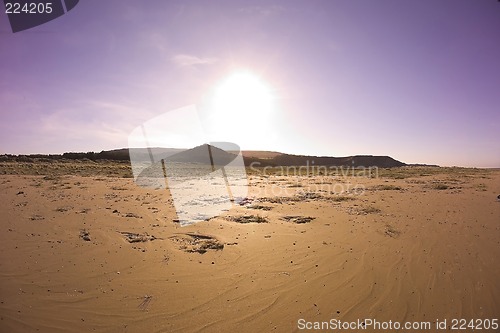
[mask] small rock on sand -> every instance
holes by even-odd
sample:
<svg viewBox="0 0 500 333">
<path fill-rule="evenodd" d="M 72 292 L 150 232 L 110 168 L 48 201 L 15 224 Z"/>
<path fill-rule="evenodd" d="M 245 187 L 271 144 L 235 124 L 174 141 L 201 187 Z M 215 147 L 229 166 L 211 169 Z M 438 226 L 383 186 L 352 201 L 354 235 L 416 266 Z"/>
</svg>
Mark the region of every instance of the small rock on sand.
<svg viewBox="0 0 500 333">
<path fill-rule="evenodd" d="M 81 238 L 86 241 L 91 241 L 90 234 L 87 230 L 83 229 L 80 232 L 80 238 Z"/>
</svg>

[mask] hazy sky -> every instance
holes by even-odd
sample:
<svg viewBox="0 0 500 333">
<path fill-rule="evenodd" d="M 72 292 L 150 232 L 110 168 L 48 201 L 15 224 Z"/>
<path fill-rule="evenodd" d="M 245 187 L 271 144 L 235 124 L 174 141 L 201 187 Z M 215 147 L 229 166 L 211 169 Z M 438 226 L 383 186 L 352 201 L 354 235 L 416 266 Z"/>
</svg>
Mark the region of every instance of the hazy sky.
<svg viewBox="0 0 500 333">
<path fill-rule="evenodd" d="M 233 73 L 250 73 L 269 89 L 273 106 L 254 112 L 244 105 L 236 106 L 224 126 L 231 128 L 224 140 L 232 141 L 247 150 L 271 150 L 300 154 L 341 156 L 361 154 L 388 155 L 404 162 L 486 167 L 500 167 L 500 4 L 497 0 L 383 1 L 354 0 L 296 1 L 192 1 L 82 0 L 73 10 L 58 19 L 23 32 L 12 33 L 5 14 L 0 13 L 0 153 L 61 153 L 67 151 L 96 151 L 127 147 L 129 134 L 143 123 L 168 111 L 195 104 L 200 108 Z"/>
</svg>

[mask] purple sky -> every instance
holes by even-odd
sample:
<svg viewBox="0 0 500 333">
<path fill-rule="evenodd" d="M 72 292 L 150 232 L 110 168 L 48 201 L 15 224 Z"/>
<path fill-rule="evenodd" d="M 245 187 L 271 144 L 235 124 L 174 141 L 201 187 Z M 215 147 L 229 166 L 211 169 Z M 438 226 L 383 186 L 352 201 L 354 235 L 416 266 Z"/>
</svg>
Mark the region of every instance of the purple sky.
<svg viewBox="0 0 500 333">
<path fill-rule="evenodd" d="M 15 34 L 11 32 L 6 15 L 0 12 L 0 153 L 61 153 L 67 151 L 96 151 L 126 147 L 130 132 L 145 121 L 171 110 L 200 102 L 222 80 L 233 72 L 243 69 L 252 72 L 273 89 L 275 107 L 263 134 L 256 122 L 247 122 L 253 115 L 235 111 L 234 125 L 241 137 L 233 139 L 242 149 L 271 150 L 297 154 L 343 156 L 360 154 L 389 155 L 404 162 L 500 168 L 500 2 L 495 0 L 385 1 L 176 1 L 82 0 L 71 12 L 46 24 Z"/>
</svg>

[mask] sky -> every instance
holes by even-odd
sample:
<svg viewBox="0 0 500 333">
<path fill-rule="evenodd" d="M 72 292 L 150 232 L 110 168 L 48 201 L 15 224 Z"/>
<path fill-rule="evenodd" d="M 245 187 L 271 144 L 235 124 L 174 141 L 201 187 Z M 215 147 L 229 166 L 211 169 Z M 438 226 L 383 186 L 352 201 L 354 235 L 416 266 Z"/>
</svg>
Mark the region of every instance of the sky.
<svg viewBox="0 0 500 333">
<path fill-rule="evenodd" d="M 28 30 L 12 33 L 6 14 L 0 12 L 0 154 L 62 153 L 69 151 L 101 151 L 129 146 L 129 135 L 144 124 L 156 124 L 166 138 L 193 123 L 193 113 L 182 110 L 197 110 L 196 130 L 205 127 L 207 140 L 233 141 L 244 150 L 264 150 L 319 156 L 386 155 L 407 163 L 423 163 L 449 166 L 500 167 L 500 2 L 493 0 L 457 0 L 423 1 L 369 0 L 193 1 L 81 0 L 75 8 L 59 18 Z M 177 140 L 164 143 L 189 149 L 191 131 L 187 129 Z M 230 79 L 241 74 L 251 77 L 254 83 Z M 225 105 L 225 112 L 217 112 L 217 105 Z M 211 116 L 219 127 L 210 127 Z"/>
</svg>

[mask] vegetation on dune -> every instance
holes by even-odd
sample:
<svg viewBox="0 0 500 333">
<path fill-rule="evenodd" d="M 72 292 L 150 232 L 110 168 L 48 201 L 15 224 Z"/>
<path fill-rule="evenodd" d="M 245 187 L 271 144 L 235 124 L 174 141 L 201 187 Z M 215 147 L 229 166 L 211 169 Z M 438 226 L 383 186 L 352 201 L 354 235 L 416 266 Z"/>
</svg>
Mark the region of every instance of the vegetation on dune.
<svg viewBox="0 0 500 333">
<path fill-rule="evenodd" d="M 402 190 L 403 188 L 399 186 L 393 185 L 387 185 L 383 184 L 385 185 L 379 185 L 372 188 L 375 190 L 384 190 L 382 191 L 391 190 Z"/>
<path fill-rule="evenodd" d="M 385 156 L 359 156 L 340 158 L 329 157 L 299 156 L 278 153 L 272 159 L 268 158 L 267 162 L 274 160 L 274 164 L 258 163 L 251 165 L 247 162 L 257 162 L 262 161 L 254 156 L 245 159 L 247 174 L 266 178 L 278 176 L 285 177 L 331 177 L 346 178 L 350 177 L 399 179 L 416 178 L 440 175 L 449 175 L 451 183 L 457 182 L 469 177 L 480 177 L 486 179 L 493 170 L 487 169 L 414 165 L 409 166 Z M 44 155 L 40 154 L 26 155 L 0 155 L 0 174 L 38 175 L 55 177 L 65 175 L 98 176 L 131 178 L 132 173 L 128 148 L 108 151 L 94 152 L 72 152 L 56 155 Z M 377 189 L 382 190 L 400 190 L 400 186 L 388 185 Z M 299 181 L 292 183 L 288 183 L 289 187 L 304 187 Z M 361 167 L 362 162 L 367 165 L 380 163 L 379 167 Z M 386 163 L 392 167 L 384 167 Z M 324 165 L 319 163 L 323 161 Z"/>
<path fill-rule="evenodd" d="M 351 196 L 337 195 L 330 198 L 329 199 L 330 201 L 337 202 L 341 202 L 345 201 L 354 200 L 355 198 Z"/>
<path fill-rule="evenodd" d="M 434 167 L 412 166 L 408 166 L 404 167 L 387 169 L 385 168 L 379 168 L 378 172 L 378 176 L 382 178 L 398 179 L 415 178 L 439 175 L 452 175 L 460 178 L 464 177 L 479 176 L 487 177 L 492 170 L 488 169 L 473 168 L 453 167 Z"/>
<path fill-rule="evenodd" d="M 249 223 L 267 223 L 269 222 L 267 218 L 261 216 L 255 215 L 244 215 L 240 216 L 232 217 L 231 220 L 238 223 L 244 223 L 242 224 Z"/>
<path fill-rule="evenodd" d="M 435 184 L 431 187 L 434 189 L 439 190 L 445 190 L 449 188 L 449 186 L 445 184 Z"/>
<path fill-rule="evenodd" d="M 371 214 L 380 213 L 381 211 L 380 209 L 372 206 L 367 206 L 369 207 L 365 207 L 361 209 L 360 208 L 360 212 L 367 214 Z"/>
</svg>

